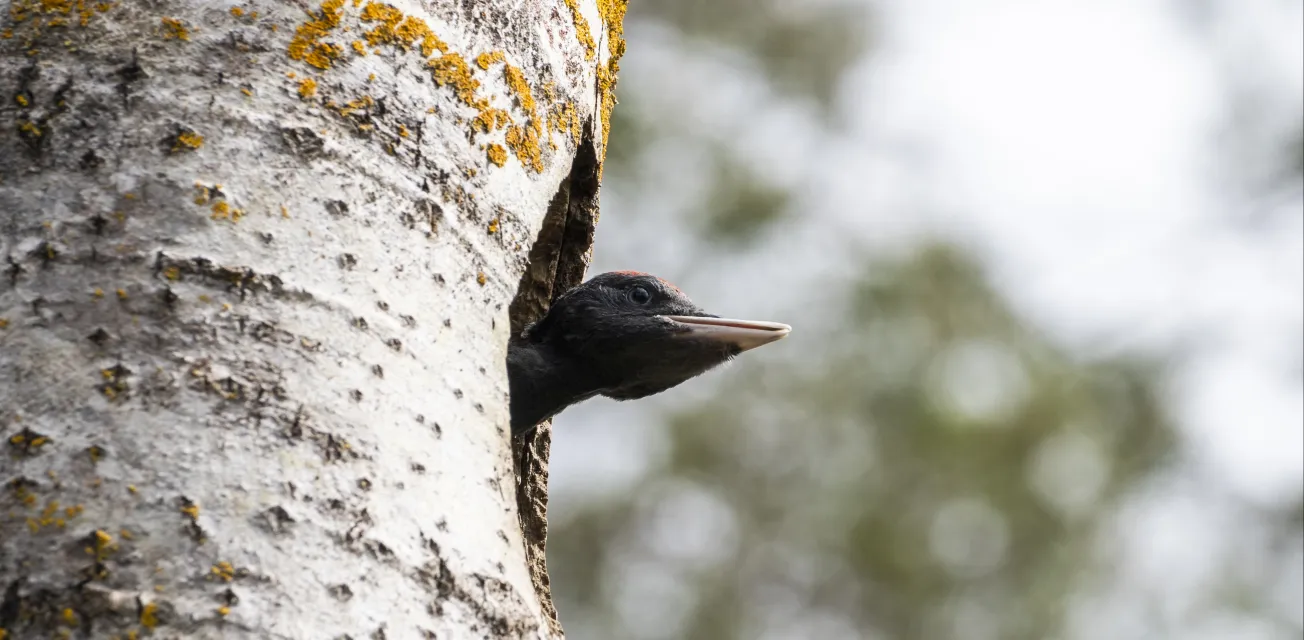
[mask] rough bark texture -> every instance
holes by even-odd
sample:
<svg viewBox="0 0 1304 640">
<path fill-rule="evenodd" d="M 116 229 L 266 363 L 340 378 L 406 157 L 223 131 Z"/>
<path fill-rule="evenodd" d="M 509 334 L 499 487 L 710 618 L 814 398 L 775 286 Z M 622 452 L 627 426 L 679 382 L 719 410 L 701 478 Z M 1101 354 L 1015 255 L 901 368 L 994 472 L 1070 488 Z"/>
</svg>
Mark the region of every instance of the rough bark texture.
<svg viewBox="0 0 1304 640">
<path fill-rule="evenodd" d="M 513 479 L 504 360 L 509 330 L 537 317 L 556 294 L 582 279 L 597 215 L 597 183 L 614 89 L 623 1 L 563 0 L 249 2 L 0 0 L 0 339 L 0 637 L 102 637 L 419 638 L 560 638 L 544 568 L 547 428 L 517 450 L 520 480 Z"/>
</svg>

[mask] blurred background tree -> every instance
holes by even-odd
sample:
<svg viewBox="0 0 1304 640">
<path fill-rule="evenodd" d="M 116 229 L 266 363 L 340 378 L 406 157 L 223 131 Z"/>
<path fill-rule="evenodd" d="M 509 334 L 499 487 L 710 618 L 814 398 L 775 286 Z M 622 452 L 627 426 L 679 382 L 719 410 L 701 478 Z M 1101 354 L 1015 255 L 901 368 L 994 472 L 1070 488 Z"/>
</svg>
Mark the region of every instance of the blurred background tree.
<svg viewBox="0 0 1304 640">
<path fill-rule="evenodd" d="M 1242 499 L 1194 466 L 1174 407 L 1171 373 L 1184 366 L 1182 349 L 1084 348 L 1042 330 L 987 274 L 982 243 L 957 241 L 907 225 L 866 232 L 838 226 L 882 200 L 828 197 L 823 175 L 847 161 L 846 142 L 884 146 L 907 157 L 920 151 L 897 140 L 865 140 L 849 122 L 845 84 L 874 57 L 877 19 L 865 3 L 833 0 L 661 0 L 632 3 L 626 25 L 630 43 L 613 124 L 595 271 L 634 267 L 668 277 L 718 313 L 791 322 L 797 331 L 780 345 L 745 356 L 738 366 L 636 406 L 591 403 L 558 420 L 549 562 L 561 620 L 573 640 L 639 639 L 752 640 L 895 638 L 1298 638 L 1304 616 L 1297 598 L 1304 569 L 1304 504 L 1298 494 L 1267 504 Z M 1140 580 L 1137 548 L 1185 545 L 1209 557 L 1206 568 Z M 1304 159 L 1298 129 L 1269 141 L 1290 178 L 1262 189 L 1297 200 Z M 1184 504 L 1197 512 L 1216 502 L 1220 537 L 1196 530 L 1175 537 L 1150 523 Z M 929 203 L 906 200 L 884 217 L 927 218 Z M 858 109 L 874 109 L 871 90 L 860 93 Z"/>
</svg>

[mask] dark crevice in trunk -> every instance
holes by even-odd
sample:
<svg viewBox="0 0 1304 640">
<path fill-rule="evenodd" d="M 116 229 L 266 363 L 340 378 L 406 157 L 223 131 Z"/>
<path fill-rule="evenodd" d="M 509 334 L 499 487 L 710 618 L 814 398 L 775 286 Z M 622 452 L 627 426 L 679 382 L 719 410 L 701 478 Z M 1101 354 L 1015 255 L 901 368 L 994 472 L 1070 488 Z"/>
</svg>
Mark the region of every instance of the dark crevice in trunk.
<svg viewBox="0 0 1304 640">
<path fill-rule="evenodd" d="M 568 175 L 561 183 L 550 204 L 542 226 L 530 251 L 528 263 L 509 311 L 513 338 L 527 326 L 543 317 L 549 306 L 559 295 L 582 282 L 591 257 L 594 233 L 598 217 L 599 163 L 592 121 L 588 121 Z M 546 422 L 513 442 L 516 466 L 516 494 L 527 559 L 534 587 L 554 634 L 561 637 L 562 631 L 552 599 L 546 561 L 548 463 L 551 438 L 550 422 Z"/>
</svg>

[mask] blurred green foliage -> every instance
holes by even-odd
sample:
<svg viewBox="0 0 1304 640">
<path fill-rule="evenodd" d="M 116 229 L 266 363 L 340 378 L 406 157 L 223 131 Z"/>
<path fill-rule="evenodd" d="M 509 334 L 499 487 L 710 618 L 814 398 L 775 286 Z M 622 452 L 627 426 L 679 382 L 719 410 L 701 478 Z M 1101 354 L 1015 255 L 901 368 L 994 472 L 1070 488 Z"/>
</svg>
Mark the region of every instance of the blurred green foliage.
<svg viewBox="0 0 1304 640">
<path fill-rule="evenodd" d="M 692 595 L 682 631 L 667 637 L 702 639 L 751 638 L 742 623 L 763 616 L 773 592 L 791 594 L 800 611 L 826 611 L 858 629 L 875 630 L 891 638 L 963 637 L 949 630 L 955 611 L 986 611 L 999 639 L 1052 637 L 1062 624 L 1062 607 L 1094 561 L 1090 546 L 1102 518 L 1137 480 L 1162 465 L 1174 434 L 1157 401 L 1152 367 L 1133 361 L 1080 363 L 1020 325 L 984 282 L 977 267 L 955 250 L 934 246 L 899 264 L 873 263 L 850 294 L 849 313 L 823 340 L 800 351 L 802 362 L 751 361 L 714 398 L 669 417 L 670 456 L 631 500 L 594 506 L 555 529 L 550 539 L 554 584 L 562 612 L 612 609 L 621 590 L 610 579 L 632 555 L 671 573 Z M 703 517 L 683 504 L 685 495 L 710 496 L 731 542 L 715 550 L 665 553 L 638 531 L 658 528 L 657 519 Z M 960 378 L 991 376 L 988 398 L 958 398 Z M 610 625 L 595 637 L 643 637 L 605 616 Z"/>
<path fill-rule="evenodd" d="M 680 33 L 704 44 L 731 47 L 744 53 L 762 65 L 767 76 L 780 92 L 790 97 L 807 98 L 826 108 L 832 104 L 843 70 L 860 56 L 868 41 L 866 5 L 828 2 L 815 3 L 786 0 L 658 0 L 631 4 L 629 16 L 634 21 L 654 21 L 671 26 Z"/>
<path fill-rule="evenodd" d="M 735 160 L 715 158 L 714 171 L 709 182 L 710 188 L 700 211 L 709 212 L 695 219 L 696 227 L 703 238 L 714 242 L 744 245 L 754 240 L 768 227 L 782 218 L 788 209 L 790 193 L 763 180 Z M 716 157 L 724 152 L 717 150 Z"/>
<path fill-rule="evenodd" d="M 661 427 L 667 447 L 634 491 L 565 509 L 570 517 L 554 519 L 548 545 L 553 591 L 568 637 L 578 640 L 657 638 L 716 640 L 983 638 L 1018 640 L 1064 637 L 1070 603 L 1108 583 L 1116 560 L 1100 544 L 1123 502 L 1172 465 L 1177 436 L 1160 400 L 1165 363 L 1126 356 L 1092 362 L 1067 351 L 1022 323 L 984 278 L 980 265 L 956 247 L 933 243 L 896 259 L 864 259 L 851 276 L 807 283 L 822 291 L 840 287 L 828 326 L 797 332 L 779 348 L 752 355 L 722 381 L 717 393 L 671 412 Z M 870 42 L 863 10 L 843 3 L 776 0 L 659 0 L 630 4 L 631 56 L 639 55 L 638 29 L 651 25 L 676 30 L 691 55 L 710 56 L 721 47 L 748 57 L 766 73 L 773 100 L 815 105 L 826 129 L 841 77 Z M 639 102 L 628 71 L 622 77 L 622 104 L 615 110 L 604 190 L 641 194 L 667 188 L 641 174 L 640 163 L 651 146 L 673 139 L 693 161 L 707 160 L 706 187 L 693 211 L 664 222 L 691 229 L 709 246 L 745 253 L 793 209 L 796 195 L 750 168 L 738 143 L 693 134 L 691 95 L 681 112 L 656 111 Z M 1216 605 L 1269 616 L 1266 585 L 1230 578 Z M 1304 506 L 1254 516 L 1285 546 L 1300 540 Z M 1262 560 L 1264 551 L 1248 540 L 1244 554 Z M 1304 172 L 1303 140 L 1295 153 Z M 737 104 L 740 119 L 754 105 Z"/>
</svg>

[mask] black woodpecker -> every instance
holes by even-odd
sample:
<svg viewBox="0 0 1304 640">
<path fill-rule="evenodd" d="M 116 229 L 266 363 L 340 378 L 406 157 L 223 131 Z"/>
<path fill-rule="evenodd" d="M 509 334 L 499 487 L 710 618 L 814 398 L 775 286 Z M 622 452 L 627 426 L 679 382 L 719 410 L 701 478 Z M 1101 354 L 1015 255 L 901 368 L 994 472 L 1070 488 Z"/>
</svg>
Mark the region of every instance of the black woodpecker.
<svg viewBox="0 0 1304 640">
<path fill-rule="evenodd" d="M 635 399 L 659 393 L 718 366 L 743 352 L 784 338 L 792 328 L 780 323 L 726 319 L 706 313 L 674 286 L 657 277 L 638 272 L 624 271 L 601 274 L 557 297 L 546 315 L 510 341 L 507 360 L 512 434 L 521 435 L 568 407 L 599 394 L 617 400 Z"/>
</svg>

